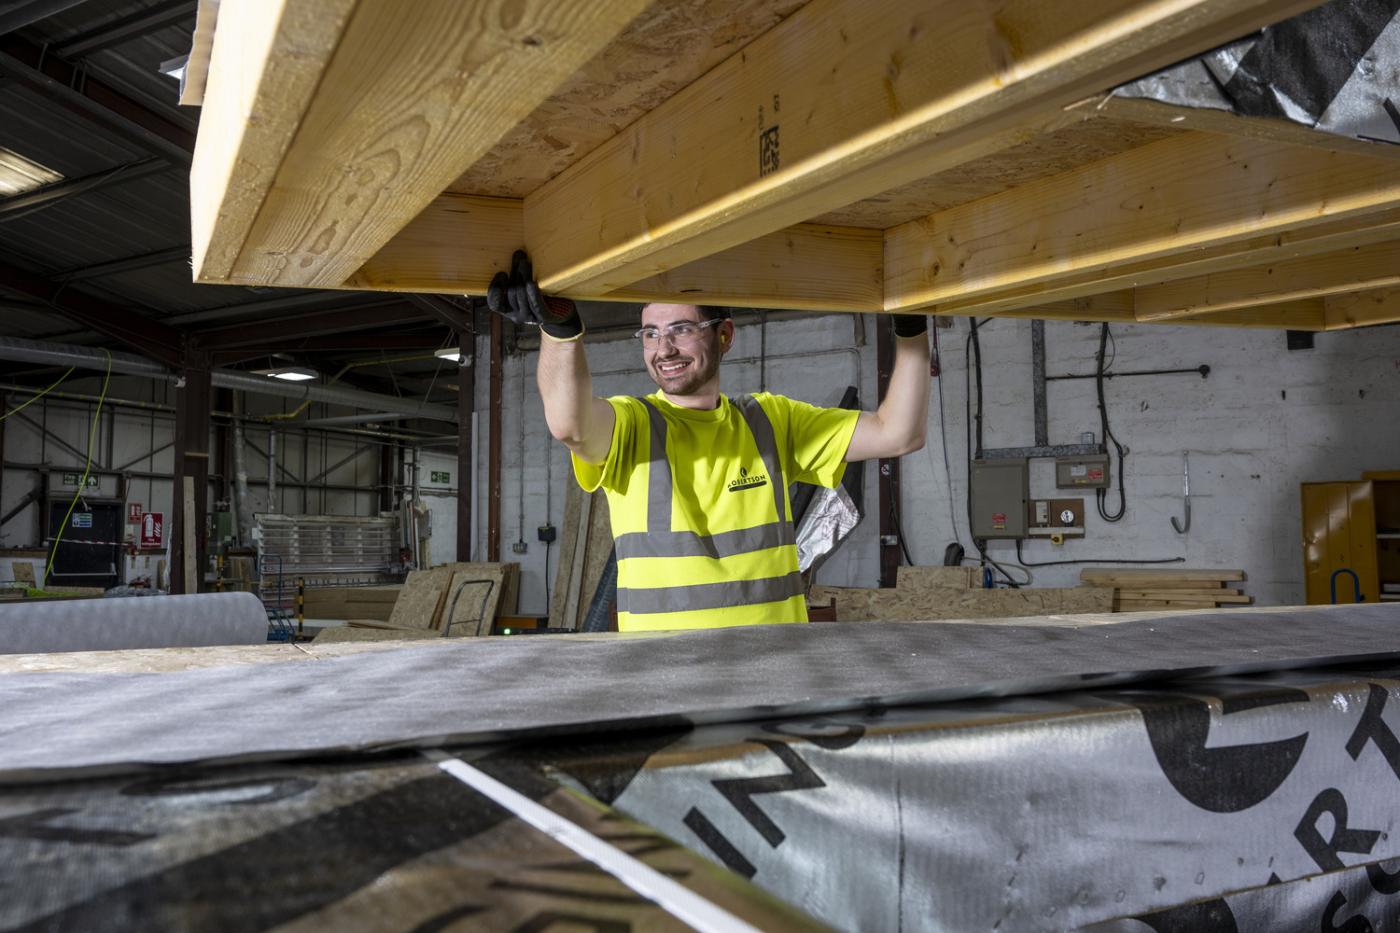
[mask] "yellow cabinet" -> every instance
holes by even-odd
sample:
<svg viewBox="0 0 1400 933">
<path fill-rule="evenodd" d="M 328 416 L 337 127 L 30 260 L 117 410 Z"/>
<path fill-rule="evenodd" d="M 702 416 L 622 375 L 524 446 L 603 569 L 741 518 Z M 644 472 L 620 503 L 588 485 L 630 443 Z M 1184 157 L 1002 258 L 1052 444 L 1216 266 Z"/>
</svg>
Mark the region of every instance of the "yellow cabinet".
<svg viewBox="0 0 1400 933">
<path fill-rule="evenodd" d="M 1312 604 L 1331 604 L 1334 576 L 1337 603 L 1356 602 L 1358 590 L 1364 602 L 1400 601 L 1400 474 L 1389 472 L 1367 473 L 1362 481 L 1302 483 L 1303 554 L 1307 603 Z"/>
</svg>

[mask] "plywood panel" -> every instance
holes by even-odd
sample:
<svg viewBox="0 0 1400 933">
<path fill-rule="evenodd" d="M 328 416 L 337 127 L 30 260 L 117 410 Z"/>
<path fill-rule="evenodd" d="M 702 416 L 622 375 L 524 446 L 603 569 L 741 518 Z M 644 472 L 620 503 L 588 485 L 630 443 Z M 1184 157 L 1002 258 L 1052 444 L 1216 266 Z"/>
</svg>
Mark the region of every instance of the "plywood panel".
<svg viewBox="0 0 1400 933">
<path fill-rule="evenodd" d="M 1039 135 L 1004 150 L 815 218 L 813 223 L 861 227 L 888 228 L 1080 166 L 1182 132 L 1168 127 L 1140 125 L 1100 118 Z"/>
<path fill-rule="evenodd" d="M 657 0 L 487 153 L 480 161 L 448 187 L 451 192 L 517 198 L 524 197 L 804 5 L 808 0 Z"/>
<path fill-rule="evenodd" d="M 921 588 L 917 590 L 814 587 L 809 598 L 820 604 L 835 599 L 837 621 L 930 621 L 964 619 L 981 619 L 1068 613 L 1106 613 L 1112 610 L 1113 590 L 1101 587 L 994 589 L 965 589 L 953 587 Z"/>
</svg>

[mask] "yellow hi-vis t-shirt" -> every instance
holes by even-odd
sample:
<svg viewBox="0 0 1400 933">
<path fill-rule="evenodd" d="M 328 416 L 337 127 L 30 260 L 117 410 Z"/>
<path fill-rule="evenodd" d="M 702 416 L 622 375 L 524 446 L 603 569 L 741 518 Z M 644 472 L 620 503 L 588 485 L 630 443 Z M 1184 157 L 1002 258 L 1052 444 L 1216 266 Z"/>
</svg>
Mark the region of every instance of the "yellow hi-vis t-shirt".
<svg viewBox="0 0 1400 933">
<path fill-rule="evenodd" d="M 844 475 L 844 459 L 860 413 L 854 410 L 820 408 L 768 392 L 731 399 L 721 395 L 717 409 L 699 411 L 673 405 L 659 391 L 643 399 L 624 396 L 608 398 L 616 417 L 607 460 L 597 465 L 573 456 L 574 475 L 585 491 L 606 490 L 618 560 L 618 624 L 621 631 L 705 628 L 808 621 L 800 578 L 787 484 L 798 481 L 834 489 Z"/>
</svg>

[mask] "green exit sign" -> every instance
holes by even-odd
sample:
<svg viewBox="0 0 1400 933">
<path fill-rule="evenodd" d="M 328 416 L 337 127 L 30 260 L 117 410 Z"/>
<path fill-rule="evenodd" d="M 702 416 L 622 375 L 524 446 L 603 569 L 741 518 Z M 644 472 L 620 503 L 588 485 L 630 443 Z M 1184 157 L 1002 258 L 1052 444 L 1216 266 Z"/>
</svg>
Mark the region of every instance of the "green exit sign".
<svg viewBox="0 0 1400 933">
<path fill-rule="evenodd" d="M 436 483 L 451 483 L 451 475 L 450 471 L 430 471 L 430 481 Z"/>
<path fill-rule="evenodd" d="M 80 481 L 81 475 L 77 473 L 63 473 L 63 485 L 73 487 L 77 487 Z M 88 487 L 98 487 L 98 478 L 94 476 L 88 476 L 85 485 Z"/>
</svg>

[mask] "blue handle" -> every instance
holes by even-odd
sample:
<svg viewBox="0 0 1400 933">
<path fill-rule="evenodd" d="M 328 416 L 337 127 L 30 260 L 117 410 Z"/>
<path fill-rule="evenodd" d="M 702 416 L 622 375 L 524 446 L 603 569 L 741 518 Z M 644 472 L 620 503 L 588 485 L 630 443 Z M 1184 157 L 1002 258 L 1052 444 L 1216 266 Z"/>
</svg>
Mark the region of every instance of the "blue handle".
<svg viewBox="0 0 1400 933">
<path fill-rule="evenodd" d="M 1364 602 L 1365 596 L 1360 592 L 1359 579 L 1356 573 L 1349 568 L 1339 568 L 1333 572 L 1330 579 L 1331 601 L 1333 605 L 1337 605 L 1337 586 L 1336 581 L 1338 576 L 1343 573 L 1348 574 L 1352 578 L 1355 598 L 1353 603 L 1359 603 Z"/>
</svg>

